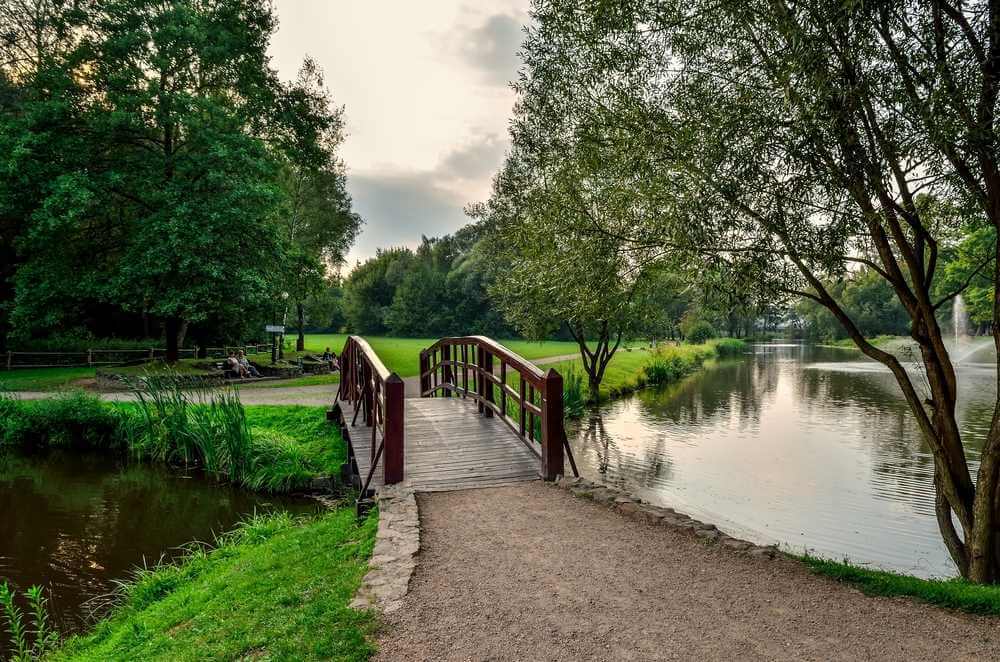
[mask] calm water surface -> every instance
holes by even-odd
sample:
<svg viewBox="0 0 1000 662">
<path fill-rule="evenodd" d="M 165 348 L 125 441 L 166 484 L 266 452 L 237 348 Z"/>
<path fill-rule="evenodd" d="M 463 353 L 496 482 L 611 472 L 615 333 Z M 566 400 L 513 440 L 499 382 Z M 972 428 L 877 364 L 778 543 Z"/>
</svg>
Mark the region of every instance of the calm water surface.
<svg viewBox="0 0 1000 662">
<path fill-rule="evenodd" d="M 199 477 L 185 477 L 165 469 L 137 464 L 119 464 L 106 456 L 55 452 L 37 456 L 0 458 L 0 576 L 22 589 L 37 583 L 49 588 L 52 609 L 62 633 L 80 631 L 89 610 L 84 603 L 113 589 L 114 580 L 127 578 L 134 567 L 155 564 L 161 557 L 172 558 L 179 554 L 178 546 L 193 541 L 213 542 L 213 533 L 230 530 L 236 522 L 250 514 L 282 509 L 305 513 L 317 511 L 315 502 L 305 499 L 277 499 L 223 486 Z M 5 658 L 6 633 L 0 631 L 0 660 Z"/>
<path fill-rule="evenodd" d="M 569 434 L 582 475 L 626 488 L 643 498 L 719 525 L 724 531 L 761 543 L 779 543 L 792 551 L 809 550 L 819 555 L 924 576 L 952 576 L 956 573 L 938 534 L 933 507 L 933 466 L 930 451 L 921 438 L 891 374 L 854 351 L 779 343 L 757 345 L 742 359 L 728 361 L 665 389 L 649 390 L 604 406 L 579 422 Z M 991 418 L 995 387 L 995 365 L 969 364 L 959 369 L 959 414 L 974 472 L 978 467 L 979 451 Z"/>
</svg>

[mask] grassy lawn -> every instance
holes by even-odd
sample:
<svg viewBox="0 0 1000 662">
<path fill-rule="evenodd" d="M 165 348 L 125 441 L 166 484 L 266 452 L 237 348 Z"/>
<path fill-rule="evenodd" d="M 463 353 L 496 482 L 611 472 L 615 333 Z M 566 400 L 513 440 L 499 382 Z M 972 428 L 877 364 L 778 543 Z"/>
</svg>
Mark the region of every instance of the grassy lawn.
<svg viewBox="0 0 1000 662">
<path fill-rule="evenodd" d="M 0 390 L 23 391 L 52 391 L 69 389 L 76 380 L 95 377 L 95 368 L 52 368 L 22 369 L 0 372 Z M 367 339 L 388 368 L 403 377 L 416 376 L 419 371 L 419 352 L 435 342 L 437 338 L 415 338 L 369 337 Z M 529 360 L 573 354 L 579 351 L 575 342 L 551 341 L 501 340 L 502 344 Z M 111 367 L 106 369 L 119 374 L 137 377 L 152 373 L 172 372 L 186 375 L 205 374 L 197 365 L 218 359 L 182 359 L 172 366 L 159 362 L 144 365 Z M 306 352 L 298 352 L 288 349 L 284 351 L 285 360 L 292 361 L 304 354 L 320 354 L 328 347 L 339 355 L 348 336 L 344 334 L 306 334 Z M 251 386 L 255 388 L 276 388 L 334 384 L 339 382 L 339 375 L 317 375 L 284 380 L 264 382 Z M 270 353 L 262 353 L 248 356 L 251 361 L 263 364 L 270 363 Z M 286 344 L 294 346 L 295 336 L 288 336 Z"/>
<path fill-rule="evenodd" d="M 366 339 L 388 368 L 403 377 L 416 376 L 419 372 L 419 352 L 439 340 L 435 338 L 366 337 Z M 521 340 L 499 340 L 500 343 L 529 360 L 548 357 L 575 354 L 580 350 L 574 341 L 544 341 L 540 342 Z M 340 334 L 306 334 L 306 350 L 316 353 L 321 353 L 328 347 L 340 355 L 348 335 Z"/>
<path fill-rule="evenodd" d="M 368 660 L 373 651 L 369 638 L 376 624 L 373 613 L 356 611 L 347 607 L 365 572 L 373 547 L 378 518 L 373 514 L 359 524 L 352 508 L 346 507 L 307 521 L 296 521 L 284 514 L 254 519 L 223 538 L 219 547 L 211 551 L 193 551 L 186 561 L 139 574 L 136 581 L 124 590 L 124 604 L 89 634 L 71 638 L 50 658 L 55 660 L 92 661 L 138 659 L 178 662 L 200 660 Z"/>
<path fill-rule="evenodd" d="M 1000 586 L 973 584 L 961 579 L 939 580 L 926 580 L 910 576 L 858 567 L 850 564 L 807 556 L 798 556 L 801 560 L 815 572 L 856 586 L 870 596 L 911 596 L 938 606 L 955 609 L 977 614 L 1000 615 Z"/>
<path fill-rule="evenodd" d="M 601 398 L 615 397 L 643 386 L 650 382 L 667 383 L 692 372 L 700 367 L 705 361 L 725 355 L 742 352 L 744 347 L 743 341 L 723 340 L 713 340 L 700 345 L 662 345 L 655 351 L 641 346 L 619 349 L 609 363 L 600 387 Z M 574 372 L 584 378 L 583 388 L 587 388 L 586 377 L 581 358 L 545 365 L 559 371 L 565 377 Z M 664 366 L 664 374 L 660 376 L 650 376 L 645 368 L 655 362 Z"/>
<path fill-rule="evenodd" d="M 95 369 L 91 367 L 73 367 L 71 368 L 26 368 L 0 371 L 0 390 L 25 391 L 46 391 L 63 390 L 71 387 L 73 382 L 81 379 L 94 378 Z"/>
</svg>

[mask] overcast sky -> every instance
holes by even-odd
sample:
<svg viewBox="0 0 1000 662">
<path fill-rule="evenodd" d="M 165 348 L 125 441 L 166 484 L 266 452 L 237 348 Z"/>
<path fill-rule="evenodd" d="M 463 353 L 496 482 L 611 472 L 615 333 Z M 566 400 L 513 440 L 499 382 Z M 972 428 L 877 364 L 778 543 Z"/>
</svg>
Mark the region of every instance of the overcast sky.
<svg viewBox="0 0 1000 662">
<path fill-rule="evenodd" d="M 365 221 L 361 236 L 350 253 L 349 264 L 373 255 L 378 247 L 418 245 L 421 235 L 436 236 L 449 233 L 468 222 L 462 210 L 467 203 L 486 199 L 492 176 L 501 163 L 508 144 L 507 125 L 514 96 L 507 83 L 515 77 L 519 63 L 517 56 L 530 0 L 493 0 L 489 3 L 457 0 L 276 0 L 280 25 L 271 47 L 273 62 L 284 79 L 293 79 L 305 54 L 313 56 L 322 66 L 336 103 L 345 106 L 348 135 L 341 153 L 349 168 L 349 186 L 355 208 Z"/>
</svg>

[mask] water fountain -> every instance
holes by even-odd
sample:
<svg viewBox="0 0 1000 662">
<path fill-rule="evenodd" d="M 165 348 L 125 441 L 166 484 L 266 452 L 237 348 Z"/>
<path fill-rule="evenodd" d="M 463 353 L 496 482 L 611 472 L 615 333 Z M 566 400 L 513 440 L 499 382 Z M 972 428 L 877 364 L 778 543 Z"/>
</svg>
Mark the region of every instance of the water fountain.
<svg viewBox="0 0 1000 662">
<path fill-rule="evenodd" d="M 959 364 L 968 352 L 968 346 L 970 339 L 968 331 L 968 316 L 964 300 L 960 293 L 955 299 L 953 304 L 952 317 L 955 362 Z"/>
<path fill-rule="evenodd" d="M 953 342 L 952 352 L 953 360 L 956 365 L 969 362 L 971 358 L 992 345 L 989 339 L 973 337 L 969 331 L 969 316 L 963 296 L 959 294 L 954 300 L 952 312 Z"/>
</svg>

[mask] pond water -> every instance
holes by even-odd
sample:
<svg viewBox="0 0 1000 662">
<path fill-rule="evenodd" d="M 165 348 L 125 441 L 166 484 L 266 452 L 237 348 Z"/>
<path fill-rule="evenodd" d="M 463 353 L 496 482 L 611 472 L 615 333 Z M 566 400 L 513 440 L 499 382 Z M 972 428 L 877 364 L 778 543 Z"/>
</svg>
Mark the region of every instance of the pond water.
<svg viewBox="0 0 1000 662">
<path fill-rule="evenodd" d="M 568 434 L 582 475 L 621 487 L 652 503 L 671 507 L 718 526 L 729 533 L 760 543 L 778 543 L 793 553 L 807 550 L 825 557 L 928 577 L 955 576 L 955 570 L 939 535 L 933 510 L 933 460 L 890 373 L 855 351 L 785 343 L 755 344 L 744 358 L 727 361 L 666 388 L 650 389 L 600 407 L 572 426 Z M 959 369 L 959 414 L 973 471 L 978 469 L 979 451 L 990 422 L 995 391 L 995 364 L 963 364 Z"/>
<path fill-rule="evenodd" d="M 213 534 L 227 531 L 247 515 L 281 509 L 298 513 L 317 512 L 317 502 L 307 499 L 268 497 L 221 485 L 197 476 L 185 476 L 164 468 L 132 463 L 120 463 L 106 455 L 53 452 L 41 455 L 0 457 L 0 576 L 22 590 L 36 583 L 47 587 L 52 612 L 62 633 L 78 632 L 86 623 L 91 607 L 114 588 L 114 581 L 128 578 L 132 569 L 181 555 L 179 546 L 192 541 L 213 542 Z M 8 643 L 4 626 L 0 628 L 0 659 L 4 659 Z"/>
</svg>

